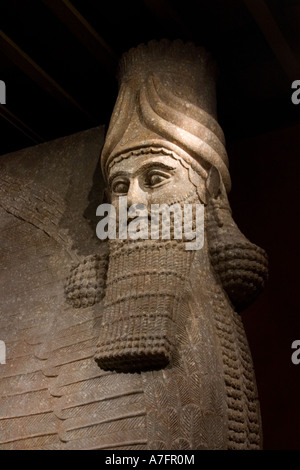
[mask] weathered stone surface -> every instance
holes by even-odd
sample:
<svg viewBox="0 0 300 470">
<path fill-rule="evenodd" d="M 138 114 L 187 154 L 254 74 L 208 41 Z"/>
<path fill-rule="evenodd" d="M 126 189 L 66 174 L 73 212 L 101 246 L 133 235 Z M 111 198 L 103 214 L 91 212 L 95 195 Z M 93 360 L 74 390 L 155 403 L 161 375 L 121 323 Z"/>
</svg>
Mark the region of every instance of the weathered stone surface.
<svg viewBox="0 0 300 470">
<path fill-rule="evenodd" d="M 227 194 L 231 186 L 224 135 L 217 121 L 215 91 L 215 67 L 208 53 L 195 45 L 166 41 L 154 41 L 131 50 L 122 58 L 119 76 L 120 89 L 101 157 L 102 168 L 117 214 L 120 207 L 120 196 L 127 196 L 128 208 L 133 204 L 143 204 L 149 215 L 154 204 L 178 205 L 179 210 L 186 205 L 205 204 L 205 234 L 203 247 L 197 251 L 187 251 L 183 239 L 164 240 L 159 229 L 158 239 L 118 240 L 109 242 L 109 263 L 103 316 L 95 359 L 102 368 L 122 372 L 152 371 L 153 377 L 145 389 L 145 397 L 148 408 L 147 421 L 151 448 L 212 448 L 253 449 L 261 446 L 260 416 L 253 368 L 245 334 L 240 318 L 234 309 L 241 310 L 256 298 L 263 286 L 267 275 L 267 259 L 263 250 L 249 242 L 241 233 L 232 219 Z M 176 227 L 175 215 L 171 222 L 174 235 Z M 144 372 L 144 381 L 148 383 L 149 373 Z"/>
<path fill-rule="evenodd" d="M 162 41 L 139 46 L 123 57 L 120 66 L 120 90 L 101 156 L 102 170 L 112 205 L 118 209 L 121 196 L 126 196 L 129 204 L 178 204 L 180 209 L 186 204 L 204 204 L 205 228 L 203 248 L 193 251 L 185 250 L 186 239 L 163 240 L 160 226 L 157 239 L 100 241 L 96 236 L 95 210 L 103 198 L 104 184 L 97 165 L 103 141 L 103 128 L 98 128 L 4 157 L 1 166 L 0 206 L 1 210 L 1 299 L 0 338 L 7 344 L 7 362 L 0 366 L 0 448 L 6 449 L 257 449 L 261 447 L 260 413 L 252 361 L 239 311 L 255 299 L 263 286 L 267 271 L 266 253 L 244 237 L 232 219 L 227 194 L 231 185 L 223 133 L 217 121 L 213 62 L 205 51 L 190 44 Z M 171 218 L 171 234 L 175 234 L 176 224 Z"/>
</svg>

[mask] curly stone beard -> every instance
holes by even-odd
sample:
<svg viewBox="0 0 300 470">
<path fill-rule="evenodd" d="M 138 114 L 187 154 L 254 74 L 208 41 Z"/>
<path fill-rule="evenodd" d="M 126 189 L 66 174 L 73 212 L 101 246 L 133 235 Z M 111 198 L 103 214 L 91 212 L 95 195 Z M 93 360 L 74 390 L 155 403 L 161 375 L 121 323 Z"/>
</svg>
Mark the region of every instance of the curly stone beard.
<svg viewBox="0 0 300 470">
<path fill-rule="evenodd" d="M 171 216 L 171 239 L 166 241 L 161 238 L 157 240 L 109 240 L 109 261 L 103 319 L 95 359 L 99 366 L 105 370 L 115 370 L 121 372 L 134 372 L 146 370 L 155 370 L 166 367 L 171 360 L 176 343 L 176 318 L 178 314 L 178 307 L 184 293 L 184 287 L 195 251 L 186 251 L 184 235 L 181 240 L 172 239 L 174 227 L 174 220 Z M 191 203 L 201 203 L 195 191 L 191 196 L 183 201 L 179 201 L 183 211 L 184 204 Z M 193 213 L 193 229 L 196 227 Z"/>
</svg>

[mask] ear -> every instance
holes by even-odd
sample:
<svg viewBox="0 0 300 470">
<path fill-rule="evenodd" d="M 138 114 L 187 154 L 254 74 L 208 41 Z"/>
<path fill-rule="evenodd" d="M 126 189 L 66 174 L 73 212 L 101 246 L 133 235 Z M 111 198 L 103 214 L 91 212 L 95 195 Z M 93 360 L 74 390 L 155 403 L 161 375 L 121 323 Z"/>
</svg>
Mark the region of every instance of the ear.
<svg viewBox="0 0 300 470">
<path fill-rule="evenodd" d="M 220 191 L 221 180 L 219 172 L 213 165 L 208 172 L 208 177 L 206 181 L 206 187 L 208 192 L 211 197 L 216 198 L 218 195 Z"/>
</svg>

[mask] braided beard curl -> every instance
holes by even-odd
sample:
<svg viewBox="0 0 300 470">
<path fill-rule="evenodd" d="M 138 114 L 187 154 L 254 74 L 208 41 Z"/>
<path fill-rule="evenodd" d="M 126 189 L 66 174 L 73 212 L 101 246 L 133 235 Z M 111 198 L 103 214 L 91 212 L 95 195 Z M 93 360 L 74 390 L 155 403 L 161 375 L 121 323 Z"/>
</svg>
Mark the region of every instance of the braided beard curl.
<svg viewBox="0 0 300 470">
<path fill-rule="evenodd" d="M 105 370 L 115 370 L 119 372 L 134 372 L 146 370 L 154 370 L 164 368 L 170 363 L 176 343 L 176 332 L 178 308 L 184 292 L 184 285 L 188 275 L 195 251 L 186 251 L 184 239 L 179 240 L 173 239 L 165 240 L 161 238 L 157 240 L 109 240 L 110 261 L 108 270 L 103 319 L 95 359 L 99 366 Z M 183 209 L 184 204 L 196 202 L 200 203 L 196 191 L 187 198 L 179 203 Z M 174 233 L 174 219 L 171 218 L 171 234 Z M 193 228 L 195 223 L 193 216 Z"/>
</svg>

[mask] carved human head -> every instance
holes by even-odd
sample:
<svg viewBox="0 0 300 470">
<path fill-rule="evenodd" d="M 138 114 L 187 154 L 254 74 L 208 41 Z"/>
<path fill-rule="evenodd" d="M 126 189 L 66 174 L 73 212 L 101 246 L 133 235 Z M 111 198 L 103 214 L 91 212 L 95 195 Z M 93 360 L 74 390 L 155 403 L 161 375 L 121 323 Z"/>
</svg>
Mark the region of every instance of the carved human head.
<svg viewBox="0 0 300 470">
<path fill-rule="evenodd" d="M 140 204 L 149 209 L 154 204 L 202 204 L 205 208 L 205 239 L 202 260 L 207 260 L 233 308 L 240 311 L 252 303 L 261 291 L 267 277 L 267 258 L 264 250 L 253 244 L 242 234 L 233 220 L 227 196 L 231 186 L 224 135 L 217 121 L 215 64 L 205 50 L 189 43 L 164 40 L 141 45 L 125 54 L 120 63 L 118 98 L 112 116 L 101 157 L 102 172 L 106 181 L 112 204 L 117 207 L 124 195 L 127 199 L 127 205 Z M 109 263 L 104 302 L 104 315 L 95 359 L 102 368 L 130 372 L 167 367 L 176 355 L 176 325 L 181 304 L 192 263 L 199 262 L 200 257 L 186 251 L 178 240 L 163 240 L 160 236 L 154 240 L 111 240 L 109 244 Z M 76 273 L 69 283 L 68 294 L 72 302 L 82 302 L 73 298 L 73 284 L 77 282 Z M 88 264 L 102 263 L 96 255 Z M 94 301 L 99 301 L 101 296 L 97 295 Z"/>
</svg>

